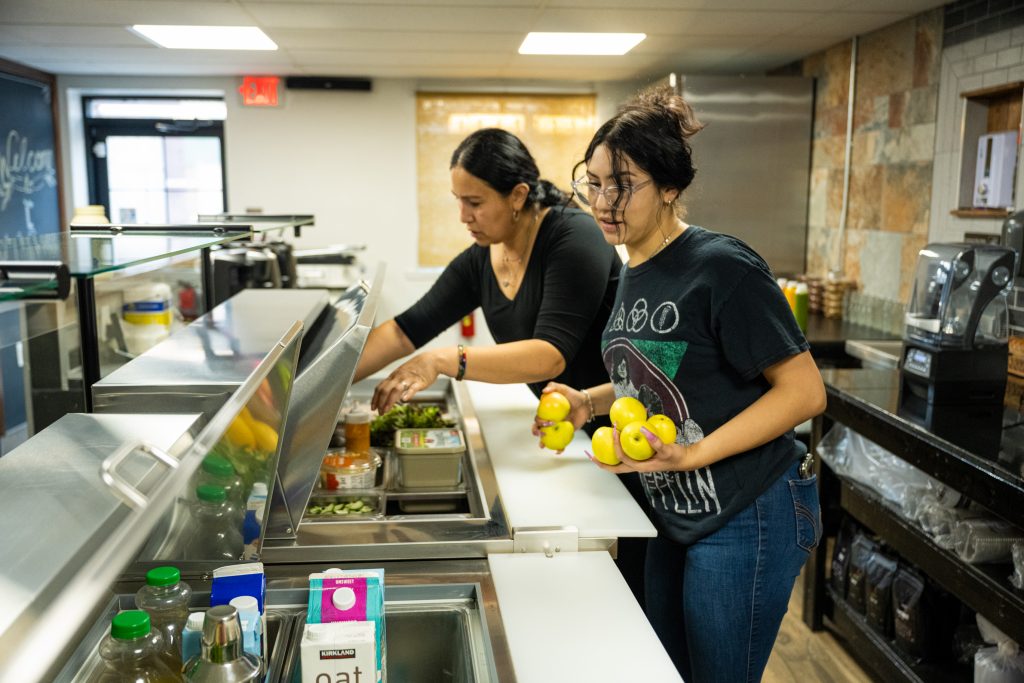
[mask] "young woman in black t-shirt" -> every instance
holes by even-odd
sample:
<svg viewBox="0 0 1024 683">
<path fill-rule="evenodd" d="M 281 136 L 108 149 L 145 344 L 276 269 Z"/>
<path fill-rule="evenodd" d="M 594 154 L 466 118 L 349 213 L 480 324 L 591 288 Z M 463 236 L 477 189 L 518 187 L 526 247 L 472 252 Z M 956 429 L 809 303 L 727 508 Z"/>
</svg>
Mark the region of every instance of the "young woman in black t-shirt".
<svg viewBox="0 0 1024 683">
<path fill-rule="evenodd" d="M 597 130 L 573 186 L 582 202 L 590 206 L 608 244 L 624 244 L 630 257 L 622 271 L 611 316 L 602 334 L 603 355 L 611 382 L 589 388 L 589 396 L 560 382 L 544 388 L 565 393 L 573 408 L 570 418 L 577 426 L 596 413 L 607 413 L 617 397 L 629 396 L 642 402 L 650 413 L 666 414 L 679 428 L 673 443 L 663 443 L 649 428 L 641 431 L 654 454 L 646 459 L 638 441 L 629 445 L 637 460 L 624 453 L 617 429 L 611 441 L 619 466 L 594 463 L 616 473 L 639 472 L 660 535 L 648 544 L 645 578 L 647 615 L 685 681 L 698 683 L 760 681 L 797 575 L 821 533 L 816 481 L 801 466 L 807 451 L 793 436 L 794 427 L 823 411 L 826 402 L 823 383 L 803 337 L 767 264 L 742 241 L 683 222 L 678 200 L 695 175 L 688 139 L 702 127 L 682 98 L 660 89 L 642 95 Z"/>
</svg>

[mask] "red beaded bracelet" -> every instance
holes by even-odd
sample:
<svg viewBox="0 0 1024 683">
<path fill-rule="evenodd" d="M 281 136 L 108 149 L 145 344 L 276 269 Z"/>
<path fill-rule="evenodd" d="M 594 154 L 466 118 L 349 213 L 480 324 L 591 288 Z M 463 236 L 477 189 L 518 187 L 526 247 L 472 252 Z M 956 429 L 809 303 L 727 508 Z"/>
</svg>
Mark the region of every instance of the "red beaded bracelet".
<svg viewBox="0 0 1024 683">
<path fill-rule="evenodd" d="M 460 344 L 458 347 L 458 369 L 455 378 L 456 381 L 461 381 L 464 377 L 467 365 L 467 356 L 465 346 Z"/>
</svg>

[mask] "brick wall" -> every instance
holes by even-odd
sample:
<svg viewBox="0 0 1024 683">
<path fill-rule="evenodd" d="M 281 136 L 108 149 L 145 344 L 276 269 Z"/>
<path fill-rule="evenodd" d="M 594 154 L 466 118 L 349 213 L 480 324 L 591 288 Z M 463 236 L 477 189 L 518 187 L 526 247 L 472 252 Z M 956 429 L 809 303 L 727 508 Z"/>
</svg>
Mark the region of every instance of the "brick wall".
<svg viewBox="0 0 1024 683">
<path fill-rule="evenodd" d="M 939 82 L 939 102 L 935 146 L 934 175 L 932 184 L 930 242 L 962 241 L 967 233 L 1000 234 L 1003 220 L 988 218 L 960 218 L 950 214 L 958 202 L 961 158 L 961 124 L 964 114 L 965 101 L 960 93 L 1017 81 L 1024 81 L 1024 26 L 1000 31 L 951 46 L 946 46 L 942 53 Z M 1024 336 L 1024 281 L 1019 281 L 1010 297 L 1011 313 L 1011 329 L 1014 334 Z M 1020 169 L 1024 161 L 1019 154 L 1015 194 L 1018 206 L 1024 204 L 1024 172 Z M 974 154 L 973 149 L 964 153 Z"/>
<path fill-rule="evenodd" d="M 1024 25 L 1024 0 L 959 0 L 944 6 L 944 27 L 943 46 L 949 47 L 992 34 Z"/>
</svg>

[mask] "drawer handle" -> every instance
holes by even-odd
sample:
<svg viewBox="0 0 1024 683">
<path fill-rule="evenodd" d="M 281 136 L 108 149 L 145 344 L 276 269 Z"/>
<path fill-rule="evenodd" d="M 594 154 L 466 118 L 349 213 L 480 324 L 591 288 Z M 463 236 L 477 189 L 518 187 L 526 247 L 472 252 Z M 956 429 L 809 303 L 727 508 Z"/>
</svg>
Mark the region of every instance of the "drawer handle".
<svg viewBox="0 0 1024 683">
<path fill-rule="evenodd" d="M 148 506 L 149 499 L 121 476 L 117 470 L 123 461 L 132 453 L 137 451 L 147 455 L 157 462 L 172 470 L 178 467 L 178 460 L 163 450 L 144 442 L 130 442 L 123 445 L 116 451 L 103 460 L 100 467 L 102 480 L 123 501 L 131 507 L 140 510 Z"/>
</svg>

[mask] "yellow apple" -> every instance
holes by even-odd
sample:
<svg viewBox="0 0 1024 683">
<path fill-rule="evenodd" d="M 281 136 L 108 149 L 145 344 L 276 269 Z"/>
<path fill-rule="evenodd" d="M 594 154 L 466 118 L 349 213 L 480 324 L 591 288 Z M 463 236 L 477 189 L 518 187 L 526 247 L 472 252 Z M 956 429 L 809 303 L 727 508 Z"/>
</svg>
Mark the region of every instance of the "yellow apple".
<svg viewBox="0 0 1024 683">
<path fill-rule="evenodd" d="M 643 404 L 637 399 L 630 397 L 620 397 L 614 401 L 611 407 L 609 416 L 613 425 L 621 432 L 625 426 L 633 422 L 643 422 L 647 420 L 647 411 Z"/>
<path fill-rule="evenodd" d="M 671 444 L 675 442 L 678 433 L 674 422 L 668 416 L 661 414 L 650 417 L 647 421 L 646 426 L 648 430 L 654 434 L 665 444 Z"/>
<path fill-rule="evenodd" d="M 621 461 L 616 457 L 614 446 L 614 436 L 612 428 L 605 426 L 596 430 L 592 438 L 592 449 L 595 459 L 604 464 L 612 466 L 618 465 Z"/>
<path fill-rule="evenodd" d="M 557 451 L 564 450 L 572 440 L 574 433 L 574 428 L 571 422 L 565 421 L 560 421 L 552 425 L 541 429 L 543 435 L 541 441 L 544 447 Z"/>
<path fill-rule="evenodd" d="M 630 458 L 634 460 L 647 460 L 653 456 L 654 450 L 643 433 L 642 430 L 646 423 L 641 421 L 636 421 L 628 424 L 620 431 L 620 444 L 624 453 Z"/>
<path fill-rule="evenodd" d="M 571 410 L 571 406 L 567 398 L 562 394 L 558 392 L 549 392 L 541 396 L 536 415 L 542 420 L 550 422 L 559 422 L 565 420 Z"/>
</svg>

